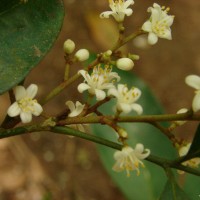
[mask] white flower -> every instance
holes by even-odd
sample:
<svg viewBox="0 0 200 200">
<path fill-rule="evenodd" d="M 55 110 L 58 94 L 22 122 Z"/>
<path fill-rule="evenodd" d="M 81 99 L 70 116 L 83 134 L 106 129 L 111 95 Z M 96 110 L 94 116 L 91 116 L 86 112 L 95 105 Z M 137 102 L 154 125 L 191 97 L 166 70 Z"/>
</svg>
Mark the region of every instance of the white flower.
<svg viewBox="0 0 200 200">
<path fill-rule="evenodd" d="M 68 117 L 75 117 L 82 113 L 83 110 L 85 106 L 85 104 L 82 104 L 78 101 L 77 100 L 75 105 L 72 101 L 67 101 L 66 104 L 67 107 L 69 108 L 70 112 L 68 115 Z M 82 124 L 75 124 L 70 126 L 72 127 L 83 132 L 85 131 L 85 130 Z"/>
<path fill-rule="evenodd" d="M 183 165 L 188 166 L 192 168 L 198 168 L 200 163 L 200 158 L 193 158 L 191 159 L 186 161 L 182 163 Z M 189 144 L 179 147 L 178 151 L 179 155 L 180 156 L 185 156 L 188 152 L 190 148 L 191 144 L 192 143 L 187 143 Z M 185 172 L 178 170 L 179 173 L 182 174 Z"/>
<path fill-rule="evenodd" d="M 40 104 L 38 104 L 36 99 L 32 99 L 36 96 L 38 90 L 38 86 L 34 84 L 32 84 L 26 89 L 22 86 L 16 86 L 15 91 L 15 96 L 16 102 L 15 102 L 9 107 L 7 112 L 10 117 L 16 117 L 14 116 L 20 115 L 20 117 L 23 123 L 29 123 L 32 119 L 32 115 L 38 116 L 42 113 L 43 109 Z"/>
<path fill-rule="evenodd" d="M 143 168 L 144 166 L 144 165 L 142 161 L 140 161 L 148 157 L 150 153 L 150 150 L 148 149 L 144 149 L 144 148 L 143 144 L 138 143 L 134 149 L 128 146 L 123 147 L 121 151 L 116 151 L 114 155 L 114 160 L 115 158 L 116 162 L 113 167 L 113 170 L 117 172 L 119 172 L 125 170 L 126 170 L 127 174 L 127 176 L 130 176 L 130 171 L 136 170 L 137 171 L 137 175 L 139 175 L 140 171 L 139 170 L 139 166 L 140 164 Z"/>
<path fill-rule="evenodd" d="M 70 54 L 74 51 L 75 47 L 75 44 L 72 40 L 68 39 L 64 42 L 63 47 L 64 51 L 66 54 Z"/>
<path fill-rule="evenodd" d="M 67 101 L 66 104 L 67 106 L 70 110 L 70 112 L 68 116 L 71 117 L 73 117 L 77 116 L 83 111 L 85 104 L 82 104 L 78 101 L 77 100 L 75 105 L 72 101 Z"/>
<path fill-rule="evenodd" d="M 112 11 L 106 11 L 100 14 L 100 18 L 109 18 L 110 15 L 112 15 L 117 22 L 123 22 L 124 20 L 125 15 L 128 16 L 130 16 L 133 12 L 131 8 L 128 8 L 129 6 L 134 4 L 134 1 L 132 0 L 109 0 L 109 7 L 110 7 Z"/>
<path fill-rule="evenodd" d="M 200 77 L 196 75 L 190 75 L 186 77 L 185 80 L 186 84 L 190 86 L 195 89 L 196 89 L 195 93 L 196 93 L 193 99 L 192 106 L 193 111 L 196 112 L 199 110 L 200 110 Z"/>
<path fill-rule="evenodd" d="M 132 69 L 134 65 L 133 61 L 129 58 L 121 58 L 116 61 L 116 65 L 119 69 L 123 70 L 128 71 Z"/>
<path fill-rule="evenodd" d="M 89 93 L 93 95 L 96 95 L 96 99 L 99 101 L 104 99 L 106 96 L 105 89 L 109 89 L 114 87 L 113 81 L 115 80 L 119 81 L 120 79 L 120 78 L 116 72 L 112 72 L 112 67 L 107 66 L 106 65 L 104 69 L 99 66 L 95 66 L 91 75 L 86 71 L 85 70 L 81 70 L 77 73 L 80 73 L 84 78 L 86 83 L 83 83 L 79 84 L 78 89 L 79 92 L 81 93 L 86 90 L 88 90 Z"/>
<path fill-rule="evenodd" d="M 116 107 L 119 112 L 121 112 L 128 113 L 132 111 L 130 110 L 134 110 L 139 114 L 141 114 L 143 111 L 143 107 L 142 109 L 141 105 L 135 103 L 139 98 L 141 95 L 141 91 L 137 88 L 133 87 L 132 89 L 128 90 L 128 88 L 126 85 L 122 84 L 118 84 L 117 88 L 113 88 L 109 89 L 108 93 L 109 97 L 111 95 L 116 97 L 117 99 L 117 103 Z"/>
<path fill-rule="evenodd" d="M 75 53 L 75 55 L 76 59 L 81 62 L 87 60 L 89 57 L 89 51 L 86 49 L 81 49 L 79 50 Z"/>
<path fill-rule="evenodd" d="M 162 7 L 154 2 L 153 7 L 149 7 L 147 11 L 152 13 L 150 19 L 143 24 L 142 29 L 143 30 L 150 33 L 148 35 L 148 40 L 149 44 L 153 45 L 154 44 L 158 41 L 158 37 L 170 40 L 172 39 L 170 26 L 172 25 L 174 18 L 174 16 L 170 15 L 167 14 L 169 10 L 169 8 Z"/>
</svg>

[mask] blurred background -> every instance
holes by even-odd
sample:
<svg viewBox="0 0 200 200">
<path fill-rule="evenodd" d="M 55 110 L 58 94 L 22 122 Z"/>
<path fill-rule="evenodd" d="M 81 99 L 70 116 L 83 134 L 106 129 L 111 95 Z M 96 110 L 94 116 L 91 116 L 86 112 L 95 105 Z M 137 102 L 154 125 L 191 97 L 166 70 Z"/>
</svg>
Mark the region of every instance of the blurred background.
<svg viewBox="0 0 200 200">
<path fill-rule="evenodd" d="M 45 200 L 49 199 L 62 200 L 109 200 L 113 199 L 120 200 L 124 200 L 123 196 L 104 169 L 100 161 L 95 145 L 90 142 L 75 138 L 71 138 L 64 136 L 51 133 L 34 133 L 6 139 L 0 140 L 0 200 Z M 184 83 L 185 77 L 190 74 L 200 74 L 200 26 L 199 22 L 200 16 L 200 1 L 192 0 L 183 0 L 179 1 L 165 0 L 157 0 L 158 4 L 171 7 L 170 14 L 175 15 L 175 20 L 172 26 L 172 41 L 160 39 L 157 44 L 151 47 L 142 44 L 145 42 L 145 37 L 128 44 L 122 51 L 129 52 L 140 55 L 140 60 L 135 62 L 134 72 L 144 80 L 150 87 L 165 109 L 167 113 L 174 113 L 182 107 L 190 108 L 194 90 L 190 88 Z M 99 14 L 104 11 L 109 10 L 107 0 L 64 0 L 66 15 L 62 30 L 54 46 L 45 58 L 30 74 L 26 81 L 25 85 L 32 83 L 38 84 L 40 89 L 38 99 L 40 99 L 52 89 L 60 83 L 63 77 L 64 67 L 65 63 L 63 49 L 63 42 L 69 38 L 75 41 L 77 50 L 81 48 L 86 48 L 92 52 L 100 52 L 109 49 L 115 41 L 116 25 L 112 19 L 99 19 Z M 125 20 L 126 33 L 127 35 L 140 28 L 149 15 L 146 11 L 148 7 L 153 5 L 154 1 L 136 0 L 133 9 L 133 15 Z M 78 82 L 75 85 L 71 86 L 55 99 L 49 102 L 48 106 L 44 108 L 48 110 L 49 115 L 54 115 L 63 109 L 67 100 L 77 101 L 80 97 L 76 89 Z M 181 128 L 177 129 L 177 133 L 180 137 L 190 139 L 196 127 L 196 123 L 194 122 L 189 125 L 185 125 Z M 7 94 L 0 97 L 1 104 L 0 111 L 0 120 L 3 120 L 6 111 L 9 105 Z M 81 67 L 77 65 L 71 70 L 71 74 L 75 73 Z"/>
</svg>

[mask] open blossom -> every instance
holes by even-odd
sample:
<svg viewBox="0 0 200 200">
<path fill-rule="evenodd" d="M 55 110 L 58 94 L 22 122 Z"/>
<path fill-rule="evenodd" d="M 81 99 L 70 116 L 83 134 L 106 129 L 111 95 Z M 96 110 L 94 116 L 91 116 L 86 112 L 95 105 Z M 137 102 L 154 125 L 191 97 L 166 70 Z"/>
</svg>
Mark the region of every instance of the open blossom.
<svg viewBox="0 0 200 200">
<path fill-rule="evenodd" d="M 85 104 L 82 104 L 78 101 L 77 100 L 75 104 L 71 101 L 67 101 L 66 104 L 70 111 L 69 115 L 67 116 L 72 117 L 74 117 L 79 115 L 83 110 L 85 106 Z"/>
<path fill-rule="evenodd" d="M 192 168 L 198 168 L 200 163 L 200 158 L 193 158 L 191 159 L 186 161 L 182 163 L 183 165 L 188 166 Z M 185 156 L 188 152 L 190 148 L 191 144 L 192 143 L 188 143 L 187 145 L 179 147 L 178 152 L 180 157 L 181 156 Z M 185 172 L 179 170 L 178 172 L 181 174 Z"/>
<path fill-rule="evenodd" d="M 134 1 L 132 0 L 109 0 L 109 7 L 110 7 L 112 11 L 106 11 L 100 14 L 100 18 L 109 18 L 110 15 L 112 15 L 117 22 L 123 22 L 124 20 L 125 15 L 128 16 L 130 16 L 133 12 L 131 8 L 128 8 L 129 6 L 134 4 Z"/>
<path fill-rule="evenodd" d="M 158 41 L 158 37 L 170 40 L 172 39 L 170 26 L 173 24 L 174 16 L 170 15 L 167 14 L 169 10 L 169 8 L 162 7 L 154 2 L 153 7 L 149 7 L 147 11 L 152 13 L 150 19 L 143 24 L 142 29 L 143 30 L 150 33 L 148 35 L 148 40 L 149 44 L 153 45 L 154 44 Z"/>
<path fill-rule="evenodd" d="M 115 96 L 117 99 L 117 103 L 116 107 L 119 112 L 129 113 L 130 112 L 133 110 L 134 110 L 139 114 L 140 114 L 144 111 L 143 110 L 142 106 L 136 103 L 135 103 L 139 98 L 141 95 L 141 91 L 137 88 L 133 87 L 133 88 L 129 90 L 127 86 L 123 84 L 118 84 L 117 88 L 113 88 L 109 89 L 108 94 L 109 95 Z"/>
<path fill-rule="evenodd" d="M 85 106 L 85 104 L 82 104 L 78 101 L 77 100 L 75 104 L 71 101 L 67 101 L 66 104 L 67 107 L 69 108 L 70 112 L 68 115 L 68 117 L 75 117 L 82 113 L 83 110 Z M 72 125 L 72 127 L 83 132 L 85 131 L 85 130 L 82 124 L 74 124 L 76 125 Z"/>
<path fill-rule="evenodd" d="M 86 71 L 85 70 L 81 70 L 77 73 L 79 73 L 84 77 L 85 81 L 84 83 L 79 84 L 78 89 L 79 92 L 81 93 L 86 90 L 88 90 L 89 93 L 93 95 L 96 95 L 96 99 L 99 101 L 104 99 L 106 96 L 105 89 L 109 89 L 114 87 L 113 81 L 117 80 L 118 82 L 120 79 L 120 78 L 116 72 L 112 72 L 112 67 L 108 66 L 105 66 L 105 68 L 101 68 L 100 66 L 95 66 L 91 75 Z"/>
<path fill-rule="evenodd" d="M 186 77 L 185 80 L 186 84 L 195 89 L 196 89 L 194 99 L 193 97 L 192 108 L 195 113 L 196 112 L 199 110 L 200 110 L 200 76 L 194 75 L 190 75 Z"/>
<path fill-rule="evenodd" d="M 150 153 L 150 150 L 148 149 L 144 149 L 144 148 L 143 144 L 138 143 L 134 149 L 128 146 L 123 147 L 121 151 L 116 151 L 114 155 L 114 160 L 115 158 L 116 162 L 113 167 L 113 170 L 117 172 L 119 172 L 125 170 L 126 170 L 127 174 L 127 176 L 130 176 L 130 171 L 134 171 L 135 170 L 137 171 L 137 175 L 139 175 L 140 171 L 139 169 L 140 165 L 143 167 L 144 167 L 144 165 L 142 161 L 140 161 L 148 157 Z"/>
<path fill-rule="evenodd" d="M 14 117 L 20 115 L 20 117 L 23 123 L 29 123 L 32 119 L 32 115 L 38 116 L 42 113 L 43 109 L 36 99 L 32 99 L 36 96 L 38 89 L 37 85 L 33 84 L 32 84 L 26 89 L 22 86 L 16 86 L 15 91 L 15 96 L 16 102 L 15 102 L 9 107 L 7 112 L 10 117 Z"/>
</svg>

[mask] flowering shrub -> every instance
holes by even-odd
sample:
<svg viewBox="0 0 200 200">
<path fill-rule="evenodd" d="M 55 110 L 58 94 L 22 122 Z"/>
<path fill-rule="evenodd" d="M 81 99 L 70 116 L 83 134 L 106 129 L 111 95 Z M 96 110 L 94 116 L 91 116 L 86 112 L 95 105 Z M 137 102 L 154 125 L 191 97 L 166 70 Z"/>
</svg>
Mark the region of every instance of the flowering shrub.
<svg viewBox="0 0 200 200">
<path fill-rule="evenodd" d="M 3 62 L 0 62 L 0 69 L 3 73 L 0 91 L 2 93 L 9 92 L 10 101 L 10 105 L 7 111 L 7 115 L 1 125 L 0 130 L 0 138 L 8 137 L 26 133 L 46 131 L 80 137 L 106 146 L 114 149 L 112 161 L 108 154 L 101 154 L 104 159 L 113 165 L 112 172 L 108 171 L 119 182 L 124 179 L 113 173 L 126 171 L 128 177 L 133 177 L 138 180 L 131 171 L 136 171 L 138 176 L 142 173 L 144 177 L 142 180 L 148 182 L 155 174 L 156 165 L 164 170 L 166 177 L 161 179 L 157 185 L 151 180 L 153 191 L 158 185 L 160 192 L 154 192 L 151 199 L 187 199 L 187 196 L 177 182 L 173 169 L 177 169 L 180 174 L 186 173 L 200 176 L 199 166 L 200 162 L 200 125 L 197 129 L 193 141 L 184 141 L 173 132 L 176 128 L 190 121 L 199 121 L 200 117 L 197 112 L 200 110 L 200 77 L 197 75 L 188 75 L 185 80 L 186 84 L 195 89 L 195 93 L 191 108 L 176 109 L 180 111 L 174 114 L 162 114 L 154 113 L 148 114 L 144 101 L 149 102 L 150 100 L 144 98 L 145 94 L 145 89 L 136 84 L 130 85 L 136 79 L 132 72 L 137 65 L 133 62 L 140 57 L 131 53 L 125 55 L 119 48 L 141 35 L 147 35 L 146 41 L 151 45 L 158 43 L 158 38 L 172 40 L 171 26 L 173 25 L 174 15 L 169 14 L 170 9 L 155 3 L 146 10 L 150 13 L 149 19 L 141 25 L 140 29 L 127 36 L 125 34 L 124 20 L 133 14 L 132 6 L 134 5 L 134 0 L 109 0 L 110 11 L 105 11 L 100 14 L 101 19 L 112 17 L 115 21 L 119 30 L 118 40 L 111 48 L 96 54 L 95 59 L 91 62 L 91 52 L 85 48 L 76 50 L 76 45 L 73 39 L 66 39 L 63 45 L 63 50 L 65 54 L 65 60 L 66 64 L 62 82 L 46 95 L 44 99 L 40 100 L 35 99 L 39 87 L 35 84 L 31 84 L 26 89 L 23 84 L 23 79 L 27 77 L 28 72 L 41 60 L 42 54 L 34 43 L 31 48 L 24 52 L 24 47 L 21 48 L 23 54 L 16 55 L 21 61 L 24 57 L 23 67 L 15 69 L 13 64 L 9 66 L 11 69 L 1 66 Z M 162 150 L 151 147 L 150 143 L 137 140 L 135 136 L 135 130 L 146 136 L 143 128 L 134 129 L 136 122 L 146 123 L 152 125 L 163 137 L 161 139 L 170 143 L 167 150 L 175 152 L 172 157 L 167 159 L 164 155 L 156 155 L 156 151 L 158 152 Z M 84 93 L 83 98 L 79 101 L 74 102 L 70 100 L 66 101 L 66 105 L 63 105 L 63 112 L 55 116 L 47 116 L 48 111 L 43 106 L 72 84 L 79 79 L 77 92 Z M 55 38 L 60 28 L 57 24 L 50 21 L 50 26 L 54 27 L 51 32 L 44 36 L 38 45 L 46 52 Z M 17 5 L 19 10 L 15 12 L 24 14 L 23 9 L 28 6 L 36 11 L 41 2 L 38 0 L 20 0 Z M 98 128 L 92 128 L 94 135 L 83 128 L 85 124 L 99 124 Z M 79 68 L 73 76 L 69 77 L 69 70 L 75 63 L 79 63 Z M 63 16 L 55 11 L 50 9 L 50 13 L 54 11 L 56 20 L 61 24 Z M 157 138 L 149 127 L 149 133 L 148 137 L 152 140 Z M 18 34 L 17 42 L 23 33 L 20 28 L 16 34 Z M 122 190 L 126 193 L 127 185 L 121 183 Z M 58 5 L 57 1 L 51 1 L 51 8 Z M 102 127 L 109 128 L 109 134 L 103 132 Z M 162 121 L 170 122 L 167 127 L 160 123 Z M 8 50 L 5 50 L 5 54 L 0 55 L 2 58 L 6 57 Z M 145 193 L 138 197 L 131 197 L 140 199 L 144 198 Z M 13 78 L 11 77 L 13 70 L 17 70 Z M 107 139 L 107 135 L 111 136 L 114 131 L 112 139 Z M 7 34 L 3 33 L 1 38 L 6 38 Z M 38 121 L 34 121 L 33 116 L 38 117 Z M 151 168 L 148 163 L 152 163 L 155 168 Z M 145 166 L 149 169 L 148 174 L 145 170 Z M 10 34 L 10 28 L 5 29 Z M 35 59 L 30 59 L 29 56 L 36 57 Z M 129 190 L 130 196 L 135 196 Z M 46 18 L 40 26 L 45 24 Z M 42 45 L 47 41 L 48 45 Z M 125 72 L 126 78 L 122 77 Z M 131 124 L 131 129 L 127 127 Z M 89 64 L 85 65 L 86 60 Z M 38 23 L 32 23 L 33 26 Z M 34 55 L 32 51 L 34 46 Z M 100 136 L 97 134 L 100 130 Z M 46 0 L 47 5 L 50 3 Z M 46 17 L 51 15 L 48 13 Z M 32 21 L 32 18 L 27 19 Z M 43 109 L 45 113 L 43 116 Z M 162 141 L 155 141 L 158 143 Z"/>
</svg>

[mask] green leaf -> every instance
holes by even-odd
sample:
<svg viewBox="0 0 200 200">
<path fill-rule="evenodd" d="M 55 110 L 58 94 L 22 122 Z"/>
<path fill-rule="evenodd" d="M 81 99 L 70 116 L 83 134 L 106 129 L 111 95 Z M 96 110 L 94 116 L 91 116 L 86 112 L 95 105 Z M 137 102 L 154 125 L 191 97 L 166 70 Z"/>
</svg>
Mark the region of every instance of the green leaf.
<svg viewBox="0 0 200 200">
<path fill-rule="evenodd" d="M 28 0 L 27 4 L 20 3 L 20 0 L 0 0 L 0 39 L 1 43 L 0 54 L 0 94 L 4 93 L 19 83 L 25 78 L 32 68 L 33 68 L 39 63 L 49 50 L 53 44 L 57 36 L 60 31 L 63 20 L 64 15 L 64 11 L 63 4 L 61 0 Z"/>
<path fill-rule="evenodd" d="M 159 200 L 190 200 L 182 189 L 178 186 L 176 182 L 168 180 L 166 184 L 163 192 L 162 193 L 161 198 L 160 196 Z"/>
<path fill-rule="evenodd" d="M 199 124 L 196 131 L 195 135 L 193 139 L 193 141 L 191 145 L 190 149 L 188 153 L 188 155 L 195 155 L 195 157 L 200 157 L 200 124 Z"/>
<path fill-rule="evenodd" d="M 185 174 L 181 176 L 185 176 L 184 183 L 182 184 L 184 184 L 183 188 L 186 193 L 190 198 L 192 200 L 199 200 L 200 198 L 200 177 L 186 173 L 187 174 Z"/>
<path fill-rule="evenodd" d="M 108 172 L 124 194 L 127 199 L 152 200 L 157 199 L 160 195 L 166 182 L 166 178 L 164 170 L 156 165 L 146 161 L 144 163 L 146 167 L 141 169 L 141 173 L 138 177 L 135 172 L 132 172 L 130 177 L 128 179 L 125 172 L 118 173 L 113 171 L 112 167 L 114 163 L 113 155 L 115 151 L 111 149 L 102 146 L 98 146 L 99 153 L 104 165 Z M 166 158 L 171 159 L 175 158 L 176 153 L 170 141 L 158 130 L 152 126 L 148 124 L 142 123 L 123 123 L 119 124 L 124 127 L 127 131 L 129 135 L 128 144 L 134 148 L 136 143 L 143 143 L 145 147 L 150 149 L 153 155 L 160 156 Z M 122 83 L 126 83 L 129 87 L 136 86 L 142 90 L 142 95 L 140 100 L 138 103 L 142 105 L 144 110 L 144 114 L 159 114 L 163 112 L 162 108 L 152 93 L 144 82 L 135 75 L 129 73 L 129 72 L 118 71 L 119 75 L 120 73 Z M 98 125 L 93 125 L 92 127 L 94 134 L 116 142 L 117 142 L 117 138 L 115 134 L 112 129 L 106 126 Z M 102 106 L 100 110 L 102 113 L 111 114 L 113 113 L 112 110 L 115 100 L 112 101 Z M 132 115 L 136 115 L 135 113 L 131 113 Z"/>
</svg>

